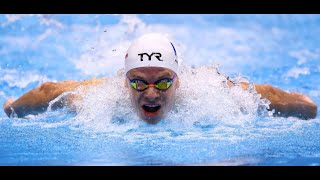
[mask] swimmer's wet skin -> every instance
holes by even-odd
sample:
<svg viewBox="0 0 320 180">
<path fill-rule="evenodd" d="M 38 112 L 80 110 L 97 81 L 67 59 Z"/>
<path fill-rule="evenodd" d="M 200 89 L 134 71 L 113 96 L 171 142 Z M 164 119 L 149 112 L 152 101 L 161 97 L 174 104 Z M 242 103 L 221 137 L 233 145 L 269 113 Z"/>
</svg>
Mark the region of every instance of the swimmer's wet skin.
<svg viewBox="0 0 320 180">
<path fill-rule="evenodd" d="M 140 117 L 144 120 L 149 123 L 154 124 L 158 122 L 171 110 L 173 106 L 175 101 L 176 91 L 179 86 L 179 80 L 175 78 L 177 76 L 175 72 L 167 68 L 157 67 L 142 67 L 138 68 L 135 68 L 127 72 L 128 79 L 139 79 L 147 83 L 149 87 L 144 89 L 137 89 L 133 87 L 129 80 L 126 82 L 126 86 L 129 92 L 130 96 L 131 103 Z M 156 87 L 157 82 L 159 84 L 163 84 L 163 85 Z"/>
<path fill-rule="evenodd" d="M 165 117 L 167 113 L 171 110 L 175 102 L 176 91 L 180 85 L 179 76 L 179 63 L 176 51 L 172 43 L 165 37 L 159 34 L 151 33 L 143 36 L 134 41 L 129 48 L 125 56 L 125 70 L 126 78 L 125 85 L 130 95 L 131 102 L 135 110 L 141 119 L 151 124 L 155 124 Z M 97 79 L 92 79 L 80 82 L 76 81 L 65 81 L 56 83 L 48 82 L 28 92 L 16 100 L 8 99 L 4 104 L 4 111 L 10 117 L 17 117 L 21 118 L 31 114 L 35 115 L 45 112 L 48 107 L 50 102 L 60 95 L 65 92 L 74 90 L 81 86 L 85 88 L 77 95 L 71 95 L 64 98 L 57 102 L 53 106 L 53 110 L 62 107 L 72 107 L 76 101 L 81 101 L 81 95 L 87 92 L 88 89 L 98 85 L 105 81 L 105 78 Z M 280 116 L 284 117 L 293 116 L 302 119 L 314 119 L 317 115 L 317 105 L 307 96 L 295 92 L 289 93 L 269 85 L 262 85 L 254 84 L 256 90 L 263 98 L 267 99 L 271 102 L 269 110 L 275 110 L 274 116 Z M 240 83 L 243 88 L 248 88 L 248 83 Z M 231 89 L 234 85 L 231 81 L 227 83 Z"/>
</svg>

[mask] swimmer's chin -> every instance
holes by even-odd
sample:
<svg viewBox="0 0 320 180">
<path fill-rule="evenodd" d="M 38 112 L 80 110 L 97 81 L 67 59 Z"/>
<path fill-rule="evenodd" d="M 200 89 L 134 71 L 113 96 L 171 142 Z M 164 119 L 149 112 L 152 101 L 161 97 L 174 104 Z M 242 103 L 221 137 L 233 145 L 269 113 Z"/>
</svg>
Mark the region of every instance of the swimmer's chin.
<svg viewBox="0 0 320 180">
<path fill-rule="evenodd" d="M 149 110 L 151 109 L 149 107 L 149 109 L 143 106 L 141 106 L 140 117 L 147 123 L 150 124 L 154 124 L 154 125 L 161 121 L 162 117 L 161 112 L 161 105 L 159 105 L 159 108 Z"/>
<path fill-rule="evenodd" d="M 144 117 L 143 119 L 146 123 L 150 124 L 155 125 L 161 121 L 161 118 L 148 117 Z"/>
</svg>

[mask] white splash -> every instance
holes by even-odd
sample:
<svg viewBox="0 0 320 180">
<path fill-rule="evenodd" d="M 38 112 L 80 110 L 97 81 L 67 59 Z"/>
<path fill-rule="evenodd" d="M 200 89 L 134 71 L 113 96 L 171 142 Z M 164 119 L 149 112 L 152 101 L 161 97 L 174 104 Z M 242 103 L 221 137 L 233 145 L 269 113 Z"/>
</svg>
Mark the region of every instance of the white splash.
<svg viewBox="0 0 320 180">
<path fill-rule="evenodd" d="M 108 76 L 106 81 L 101 85 L 96 87 L 92 87 L 89 92 L 85 94 L 82 102 L 76 105 L 78 113 L 72 120 L 74 126 L 81 126 L 85 128 L 92 129 L 96 132 L 121 132 L 146 126 L 146 128 L 155 130 L 160 129 L 190 130 L 196 125 L 203 126 L 201 125 L 210 124 L 228 126 L 239 126 L 250 125 L 256 116 L 263 114 L 268 106 L 269 102 L 260 98 L 253 87 L 246 90 L 242 89 L 239 85 L 229 88 L 226 83 L 226 77 L 218 74 L 215 66 L 202 67 L 193 69 L 184 65 L 180 77 L 181 85 L 178 90 L 176 103 L 173 109 L 163 121 L 156 125 L 148 125 L 138 117 L 133 108 L 129 99 L 128 91 L 124 86 L 124 74 L 122 69 L 115 76 Z"/>
<path fill-rule="evenodd" d="M 77 106 L 77 110 L 78 114 L 73 118 L 73 126 L 81 126 L 87 128 L 92 129 L 96 132 L 102 131 L 106 131 L 108 132 L 113 131 L 117 132 L 126 131 L 132 128 L 136 128 L 139 122 L 142 123 L 137 116 L 134 111 L 129 100 L 129 95 L 127 90 L 124 86 L 124 72 L 122 68 L 116 75 L 112 76 L 108 76 L 106 81 L 100 86 L 93 87 L 84 95 L 83 100 Z M 81 91 L 81 86 L 78 90 Z"/>
<path fill-rule="evenodd" d="M 320 57 L 320 51 L 319 49 L 314 52 L 311 51 L 307 49 L 303 49 L 298 51 L 293 51 L 288 54 L 290 55 L 298 60 L 297 63 L 299 65 L 301 65 L 307 63 L 307 62 L 312 60 L 315 59 L 319 59 Z"/>
<path fill-rule="evenodd" d="M 181 81 L 181 86 L 178 92 L 177 103 L 175 110 L 170 115 L 167 119 L 172 119 L 174 122 L 183 121 L 190 125 L 197 123 L 205 123 L 236 125 L 243 125 L 250 122 L 258 115 L 268 107 L 269 102 L 261 98 L 261 95 L 257 94 L 252 84 L 246 91 L 238 85 L 239 81 L 234 83 L 236 83 L 236 85 L 230 88 L 227 84 L 227 80 L 226 76 L 217 74 L 217 66 L 203 66 L 194 70 L 185 66 L 180 77 Z"/>
<path fill-rule="evenodd" d="M 286 78 L 290 77 L 297 78 L 301 75 L 306 75 L 310 74 L 310 71 L 308 67 L 294 67 L 290 69 L 284 76 Z"/>
<path fill-rule="evenodd" d="M 55 82 L 55 80 L 52 80 L 45 76 L 37 74 L 37 72 L 29 71 L 18 71 L 14 69 L 1 69 L 0 67 L 0 82 L 4 82 L 8 83 L 9 87 L 13 87 L 24 88 L 30 83 L 35 82 L 39 82 L 39 84 L 49 81 Z"/>
</svg>

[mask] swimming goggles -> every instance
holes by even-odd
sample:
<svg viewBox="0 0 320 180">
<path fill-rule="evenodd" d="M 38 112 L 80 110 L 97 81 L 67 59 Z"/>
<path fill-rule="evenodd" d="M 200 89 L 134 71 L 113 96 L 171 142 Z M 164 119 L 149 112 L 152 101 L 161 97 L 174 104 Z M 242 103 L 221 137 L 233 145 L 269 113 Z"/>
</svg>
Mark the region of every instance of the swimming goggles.
<svg viewBox="0 0 320 180">
<path fill-rule="evenodd" d="M 131 79 L 128 77 L 130 84 L 135 90 L 139 91 L 143 91 L 149 87 L 154 87 L 160 90 L 166 90 L 172 85 L 176 78 L 176 74 L 172 79 L 170 78 L 165 78 L 158 80 L 154 83 L 149 83 L 144 80 L 138 79 Z"/>
</svg>

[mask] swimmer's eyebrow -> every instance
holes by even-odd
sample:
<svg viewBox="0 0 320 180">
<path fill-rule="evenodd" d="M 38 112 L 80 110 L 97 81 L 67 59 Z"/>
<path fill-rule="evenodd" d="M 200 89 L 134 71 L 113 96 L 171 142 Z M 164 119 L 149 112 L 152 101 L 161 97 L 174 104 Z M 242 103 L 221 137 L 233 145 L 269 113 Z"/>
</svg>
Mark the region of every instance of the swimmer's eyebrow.
<svg viewBox="0 0 320 180">
<path fill-rule="evenodd" d="M 139 79 L 144 80 L 146 79 L 140 76 L 133 75 L 131 78 L 132 79 Z"/>
<path fill-rule="evenodd" d="M 172 75 L 168 74 L 165 74 L 167 75 L 163 75 L 158 78 L 158 79 L 169 78 L 174 78 L 170 76 Z"/>
<path fill-rule="evenodd" d="M 140 75 L 143 73 L 136 72 L 138 73 L 133 73 L 127 77 L 130 77 L 130 79 L 136 78 L 141 79 L 146 79 L 142 76 L 144 75 Z"/>
<path fill-rule="evenodd" d="M 166 72 L 162 74 L 159 78 L 159 79 L 164 78 L 172 78 L 172 75 L 168 72 Z"/>
<path fill-rule="evenodd" d="M 161 76 L 157 79 L 168 78 L 172 78 L 172 74 L 171 76 L 170 72 L 163 72 L 165 73 L 160 73 Z M 135 78 L 145 80 L 146 78 L 147 77 L 143 77 L 139 75 L 131 75 L 133 76 L 129 78 L 131 79 Z"/>
</svg>

